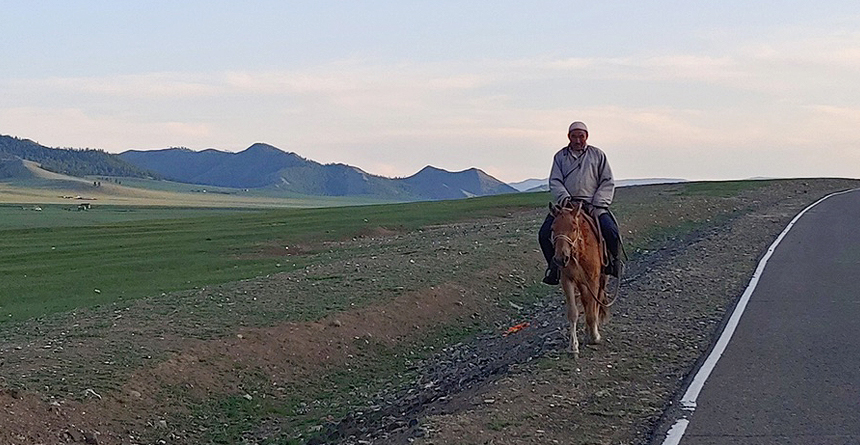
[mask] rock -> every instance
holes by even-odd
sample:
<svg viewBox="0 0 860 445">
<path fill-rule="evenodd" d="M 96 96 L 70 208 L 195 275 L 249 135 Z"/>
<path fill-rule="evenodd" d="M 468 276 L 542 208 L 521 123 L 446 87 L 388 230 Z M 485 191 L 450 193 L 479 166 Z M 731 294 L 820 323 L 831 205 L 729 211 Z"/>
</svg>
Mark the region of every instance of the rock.
<svg viewBox="0 0 860 445">
<path fill-rule="evenodd" d="M 84 434 L 76 429 L 71 429 L 66 431 L 66 433 L 73 443 L 74 442 L 84 442 L 85 438 Z"/>
<path fill-rule="evenodd" d="M 97 445 L 100 443 L 98 438 L 99 434 L 96 432 L 84 432 L 83 434 L 85 443 L 92 445 Z"/>
</svg>

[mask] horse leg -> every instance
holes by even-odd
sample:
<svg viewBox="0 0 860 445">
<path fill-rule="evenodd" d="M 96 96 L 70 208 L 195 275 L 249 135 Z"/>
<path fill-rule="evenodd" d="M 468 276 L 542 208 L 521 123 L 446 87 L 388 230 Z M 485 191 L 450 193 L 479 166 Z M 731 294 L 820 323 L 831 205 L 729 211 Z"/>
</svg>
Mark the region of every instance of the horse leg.
<svg viewBox="0 0 860 445">
<path fill-rule="evenodd" d="M 577 337 L 577 322 L 579 314 L 576 299 L 576 286 L 572 281 L 564 277 L 562 284 L 566 299 L 567 316 L 569 323 L 569 344 L 568 353 L 573 354 L 576 358 L 579 353 L 579 345 Z"/>
<path fill-rule="evenodd" d="M 591 295 L 593 291 L 588 288 L 587 284 L 584 283 L 580 285 L 580 291 L 583 296 L 585 317 L 589 340 L 589 344 L 602 344 L 602 338 L 598 330 L 600 306 L 594 295 Z"/>
</svg>

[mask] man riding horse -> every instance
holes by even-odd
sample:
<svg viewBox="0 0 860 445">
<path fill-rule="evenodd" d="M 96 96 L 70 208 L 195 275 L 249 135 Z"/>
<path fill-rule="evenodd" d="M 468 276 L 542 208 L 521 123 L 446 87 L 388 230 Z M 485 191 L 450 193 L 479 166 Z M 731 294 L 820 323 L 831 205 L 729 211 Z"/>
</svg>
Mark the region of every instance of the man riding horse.
<svg viewBox="0 0 860 445">
<path fill-rule="evenodd" d="M 615 185 L 610 167 L 604 152 L 598 148 L 587 144 L 588 130 L 583 122 L 576 121 L 570 125 L 568 134 L 569 144 L 554 155 L 549 181 L 549 186 L 554 202 L 562 207 L 573 201 L 582 201 L 584 205 L 598 221 L 609 255 L 609 261 L 603 273 L 617 277 L 620 275 L 623 265 L 619 258 L 619 236 L 617 224 L 608 209 L 613 199 Z M 553 261 L 554 249 L 552 238 L 552 225 L 554 218 L 550 212 L 539 231 L 539 242 L 548 265 L 542 282 L 551 285 L 559 285 L 560 269 Z"/>
</svg>

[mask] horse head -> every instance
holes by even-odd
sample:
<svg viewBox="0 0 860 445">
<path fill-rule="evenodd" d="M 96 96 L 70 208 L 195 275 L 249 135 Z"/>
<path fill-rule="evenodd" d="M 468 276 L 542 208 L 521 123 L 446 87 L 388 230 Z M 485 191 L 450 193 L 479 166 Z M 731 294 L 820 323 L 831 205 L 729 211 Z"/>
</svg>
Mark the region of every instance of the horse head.
<svg viewBox="0 0 860 445">
<path fill-rule="evenodd" d="M 573 204 L 565 203 L 568 205 L 562 206 L 554 204 L 550 204 L 550 211 L 554 218 L 552 226 L 552 241 L 554 246 L 555 252 L 553 260 L 558 267 L 563 268 L 567 266 L 571 259 L 575 259 L 576 250 L 578 242 L 581 237 L 581 230 L 577 218 L 582 210 L 581 203 Z"/>
</svg>

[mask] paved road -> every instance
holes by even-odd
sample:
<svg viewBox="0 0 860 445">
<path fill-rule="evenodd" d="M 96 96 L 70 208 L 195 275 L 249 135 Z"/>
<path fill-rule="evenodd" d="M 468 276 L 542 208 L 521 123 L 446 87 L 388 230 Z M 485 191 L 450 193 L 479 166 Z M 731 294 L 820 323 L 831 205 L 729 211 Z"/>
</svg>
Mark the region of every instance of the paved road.
<svg viewBox="0 0 860 445">
<path fill-rule="evenodd" d="M 860 444 L 860 190 L 828 198 L 806 212 L 786 235 L 770 257 L 727 348 L 705 383 L 680 443 L 684 445 L 739 444 L 822 444 Z"/>
</svg>

